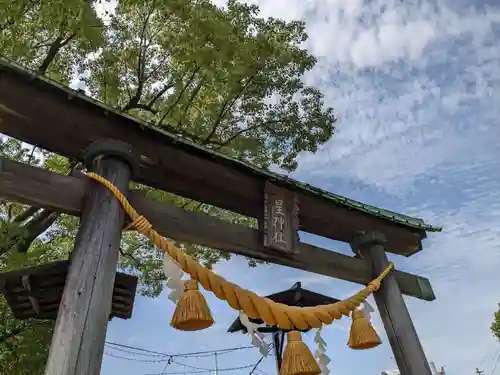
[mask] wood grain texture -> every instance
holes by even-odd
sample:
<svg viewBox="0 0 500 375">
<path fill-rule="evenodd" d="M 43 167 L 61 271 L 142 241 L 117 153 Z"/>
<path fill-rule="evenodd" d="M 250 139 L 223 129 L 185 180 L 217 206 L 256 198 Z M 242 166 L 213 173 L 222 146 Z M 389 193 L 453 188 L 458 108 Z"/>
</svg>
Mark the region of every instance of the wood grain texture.
<svg viewBox="0 0 500 375">
<path fill-rule="evenodd" d="M 130 191 L 128 196 L 133 206 L 151 222 L 156 230 L 163 235 L 178 240 L 198 244 L 265 261 L 361 284 L 365 284 L 372 279 L 372 270 L 369 262 L 358 259 L 304 243 L 299 243 L 298 254 L 286 254 L 264 248 L 261 236 L 257 230 L 218 219 L 202 213 L 189 212 L 174 206 L 148 200 L 139 192 Z M 79 178 L 66 176 L 4 159 L 0 159 L 0 197 L 40 207 L 44 207 L 78 216 L 81 212 L 81 204 L 86 187 L 93 182 L 84 177 Z M 431 301 L 435 299 L 432 288 L 422 291 L 420 280 L 426 280 L 424 284 L 430 286 L 427 279 L 397 270 L 395 274 L 399 287 L 404 294 Z"/>
<path fill-rule="evenodd" d="M 103 355 L 106 332 L 110 314 L 124 213 L 119 203 L 107 188 L 93 181 L 87 188 L 80 227 L 76 240 L 57 318 L 49 356 L 45 372 L 46 375 L 99 375 Z M 130 167 L 123 161 L 112 158 L 102 158 L 96 172 L 107 178 L 122 191 L 127 191 L 130 178 Z M 59 189 L 59 195 L 63 192 Z"/>
<path fill-rule="evenodd" d="M 299 236 L 298 232 L 299 224 L 299 210 L 298 199 L 295 194 L 286 189 L 281 188 L 266 181 L 264 195 L 264 213 L 263 238 L 265 247 L 271 249 L 281 251 L 288 253 L 298 253 L 298 248 Z"/>
<path fill-rule="evenodd" d="M 69 261 L 65 260 L 47 263 L 39 266 L 24 268 L 13 271 L 0 273 L 0 282 L 3 286 L 1 292 L 5 297 L 16 319 L 56 319 L 68 271 Z M 138 278 L 117 271 L 113 291 L 111 316 L 126 319 L 131 318 Z M 22 278 L 28 276 L 32 287 L 28 291 L 23 284 Z M 34 310 L 30 298 L 34 298 L 39 304 L 39 311 Z"/>
<path fill-rule="evenodd" d="M 147 185 L 200 201 L 251 217 L 259 218 L 262 212 L 264 184 L 270 179 L 257 171 L 179 141 L 172 137 L 142 126 L 132 118 L 108 111 L 97 105 L 40 80 L 27 77 L 11 69 L 4 68 L 0 77 L 0 132 L 50 151 L 81 160 L 86 147 L 95 140 L 106 136 L 129 143 L 149 162 L 142 164 L 137 180 Z M 423 230 L 396 223 L 373 214 L 362 212 L 290 183 L 284 179 L 272 182 L 296 193 L 301 204 L 300 222 L 301 230 L 348 243 L 358 230 L 369 231 L 376 230 L 385 233 L 389 240 L 385 250 L 407 256 L 421 250 L 421 240 L 426 236 Z"/>
<path fill-rule="evenodd" d="M 373 294 L 380 314 L 401 375 L 432 375 L 431 371 L 420 341 L 405 303 L 397 281 L 392 270 L 385 278 L 379 291 Z M 377 244 L 368 248 L 361 250 L 363 256 L 371 261 L 374 275 L 380 274 L 389 264 L 385 251 L 382 245 Z"/>
</svg>

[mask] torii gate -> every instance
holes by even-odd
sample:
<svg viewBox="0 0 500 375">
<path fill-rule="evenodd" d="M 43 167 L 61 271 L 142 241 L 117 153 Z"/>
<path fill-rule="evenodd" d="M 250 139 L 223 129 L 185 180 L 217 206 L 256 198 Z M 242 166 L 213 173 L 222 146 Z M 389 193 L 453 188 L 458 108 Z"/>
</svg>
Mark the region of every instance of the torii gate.
<svg viewBox="0 0 500 375">
<path fill-rule="evenodd" d="M 130 179 L 153 187 L 258 219 L 259 230 L 232 224 L 201 213 L 188 212 L 176 207 L 148 200 L 138 192 L 128 191 L 129 198 L 162 235 L 270 262 L 362 284 L 366 284 L 388 266 L 386 251 L 408 257 L 421 250 L 426 232 L 441 231 L 420 220 L 354 201 L 232 159 L 111 109 L 80 93 L 67 88 L 0 58 L 0 132 L 49 151 L 83 161 L 126 193 Z M 100 370 L 108 320 L 112 312 L 112 299 L 123 216 L 120 206 L 106 189 L 79 177 L 62 175 L 3 159 L 0 164 L 0 197 L 39 207 L 43 207 L 82 217 L 81 223 L 58 311 L 57 321 L 46 371 L 46 375 L 98 375 Z M 393 352 L 402 375 L 431 375 L 431 371 L 404 301 L 403 294 L 430 301 L 436 299 L 428 279 L 399 271 L 391 271 L 375 297 Z M 351 257 L 298 242 L 298 229 L 352 245 L 355 256 Z M 30 299 L 36 317 L 36 297 L 31 292 Z M 23 284 L 29 292 L 29 282 Z"/>
</svg>

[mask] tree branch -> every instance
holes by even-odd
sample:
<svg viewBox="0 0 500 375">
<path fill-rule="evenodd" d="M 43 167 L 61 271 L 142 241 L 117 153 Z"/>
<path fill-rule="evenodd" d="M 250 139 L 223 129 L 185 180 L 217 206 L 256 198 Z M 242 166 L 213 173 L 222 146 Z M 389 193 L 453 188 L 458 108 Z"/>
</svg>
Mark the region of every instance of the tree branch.
<svg viewBox="0 0 500 375">
<path fill-rule="evenodd" d="M 8 204 L 7 216 L 7 220 L 11 221 L 13 216 L 13 212 L 14 206 L 11 202 L 10 204 Z"/>
<path fill-rule="evenodd" d="M 147 105 L 147 107 L 152 108 L 152 107 L 168 90 L 173 87 L 173 81 L 174 80 L 170 81 L 153 97 Z"/>
<path fill-rule="evenodd" d="M 143 264 L 138 260 L 133 256 L 133 255 L 129 253 L 125 253 L 123 249 L 120 246 L 119 251 L 121 255 L 134 261 L 135 262 L 137 267 L 139 267 Z"/>
<path fill-rule="evenodd" d="M 151 69 L 151 70 L 145 79 L 146 80 L 147 80 L 157 72 L 163 65 L 168 58 L 170 56 L 166 53 L 165 53 L 161 61 L 162 62 L 159 62 L 155 68 Z"/>
<path fill-rule="evenodd" d="M 148 104 L 145 104 L 137 102 L 138 103 L 132 103 L 132 98 L 129 102 L 124 108 L 123 110 L 138 109 L 145 110 L 150 112 L 155 115 L 158 113 L 158 110 L 154 109 L 153 106 L 166 92 L 169 89 L 174 85 L 170 83 L 168 83 L 150 100 Z"/>
<path fill-rule="evenodd" d="M 15 217 L 13 221 L 17 223 L 22 223 L 24 222 L 34 215 L 40 210 L 38 207 L 32 207 L 34 206 L 27 208 L 24 212 L 19 215 Z"/>
<path fill-rule="evenodd" d="M 185 106 L 183 113 L 178 122 L 177 126 L 180 127 L 180 126 L 183 122 L 183 121 L 186 117 L 188 111 L 198 94 L 203 86 L 204 80 L 205 79 L 201 79 L 191 94 L 187 104 Z"/>
<path fill-rule="evenodd" d="M 155 9 L 155 1 L 153 1 L 147 15 L 144 20 L 140 34 L 139 51 L 137 61 L 136 71 L 137 83 L 137 87 L 133 96 L 129 100 L 122 110 L 125 111 L 129 110 L 133 108 L 138 108 L 139 102 L 143 94 L 144 85 L 145 81 L 145 73 L 146 57 L 148 46 L 146 42 L 147 38 L 147 29 L 150 18 L 153 13 Z"/>
<path fill-rule="evenodd" d="M 228 98 L 223 104 L 220 111 L 218 116 L 211 130 L 205 139 L 203 140 L 203 144 L 206 145 L 210 143 L 212 138 L 216 133 L 217 129 L 220 125 L 224 118 L 244 92 L 248 86 L 254 79 L 257 72 L 250 76 L 247 81 L 244 85 L 240 86 L 240 88 L 236 94 L 232 99 Z"/>
<path fill-rule="evenodd" d="M 37 238 L 52 226 L 56 220 L 60 217 L 60 213 L 47 210 L 43 210 L 42 212 L 29 222 L 26 226 L 26 232 L 22 236 L 16 243 L 13 249 L 13 252 L 22 253 L 27 253 L 33 241 Z"/>
<path fill-rule="evenodd" d="M 188 80 L 188 81 L 184 86 L 174 102 L 167 110 L 161 118 L 157 123 L 156 125 L 159 126 L 173 109 L 179 102 L 181 99 L 184 93 L 187 89 L 194 79 L 197 73 L 200 69 L 200 65 L 199 67 L 197 64 L 195 69 Z"/>
<path fill-rule="evenodd" d="M 74 32 L 67 37 L 67 38 L 62 41 L 61 40 L 60 46 L 61 48 L 68 44 L 76 35 L 76 32 Z"/>
<path fill-rule="evenodd" d="M 76 36 L 76 32 L 74 32 L 64 40 L 61 36 L 57 37 L 50 45 L 49 51 L 40 65 L 38 69 L 38 74 L 44 75 L 48 68 L 55 58 L 58 52 L 66 45 Z"/>
<path fill-rule="evenodd" d="M 282 122 L 284 120 L 272 120 L 261 123 L 255 124 L 247 128 L 238 131 L 230 137 L 224 141 L 219 142 L 217 141 L 212 141 L 208 143 L 215 145 L 216 145 L 220 147 L 224 147 L 231 143 L 233 141 L 238 137 L 249 131 L 257 129 L 261 127 L 267 127 L 270 125 Z"/>
<path fill-rule="evenodd" d="M 221 123 L 223 118 L 222 115 L 225 111 L 225 109 L 229 102 L 229 97 L 223 104 L 215 122 L 214 123 L 210 132 L 209 133 L 202 142 L 203 145 L 206 145 L 210 143 L 212 138 L 215 134 L 217 130 L 217 129 Z"/>
<path fill-rule="evenodd" d="M 37 148 L 36 146 L 32 146 L 32 148 L 27 164 L 28 162 L 28 166 L 29 164 L 30 166 L 33 161 L 33 159 L 35 151 Z"/>
</svg>

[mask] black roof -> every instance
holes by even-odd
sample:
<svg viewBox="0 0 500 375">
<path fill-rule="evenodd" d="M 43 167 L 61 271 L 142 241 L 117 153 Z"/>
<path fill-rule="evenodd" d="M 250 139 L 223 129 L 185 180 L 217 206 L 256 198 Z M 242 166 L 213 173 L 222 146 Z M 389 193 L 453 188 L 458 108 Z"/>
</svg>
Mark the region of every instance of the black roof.
<svg viewBox="0 0 500 375">
<path fill-rule="evenodd" d="M 272 294 L 267 296 L 266 297 L 276 302 L 292 306 L 309 307 L 334 303 L 339 301 L 338 299 L 330 297 L 302 288 L 301 282 L 296 282 L 290 289 Z M 246 333 L 247 331 L 241 322 L 239 316 L 231 325 L 228 329 L 228 333 L 232 333 L 240 331 Z M 261 332 L 273 332 L 277 331 L 277 328 L 272 326 L 268 326 L 257 329 Z M 255 319 L 249 318 L 250 321 L 257 324 L 261 324 L 264 322 L 259 319 Z"/>
</svg>

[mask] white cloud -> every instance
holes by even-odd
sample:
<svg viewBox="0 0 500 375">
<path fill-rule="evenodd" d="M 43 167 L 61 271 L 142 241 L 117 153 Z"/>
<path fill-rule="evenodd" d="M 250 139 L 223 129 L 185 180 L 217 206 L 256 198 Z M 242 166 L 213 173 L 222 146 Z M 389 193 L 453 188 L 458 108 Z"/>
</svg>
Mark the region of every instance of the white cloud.
<svg viewBox="0 0 500 375">
<path fill-rule="evenodd" d="M 345 16 L 338 22 L 342 8 L 327 8 L 319 0 L 317 14 L 327 15 L 317 19 L 309 19 L 312 51 L 324 56 L 317 68 L 307 77 L 309 82 L 321 86 L 326 93 L 328 103 L 336 108 L 340 119 L 338 135 L 317 155 L 304 155 L 301 160 L 302 171 L 314 171 L 323 176 L 325 167 L 335 172 L 335 176 L 352 178 L 363 183 L 375 184 L 385 190 L 400 191 L 411 185 L 415 179 L 440 165 L 460 156 L 469 145 L 468 138 L 476 137 L 483 146 L 491 147 L 487 134 L 474 134 L 483 130 L 491 131 L 491 123 L 497 116 L 495 92 L 500 77 L 499 52 L 493 43 L 492 27 L 499 22 L 500 8 L 484 12 L 472 11 L 461 17 L 460 11 L 436 5 L 436 11 L 423 2 L 403 2 L 394 8 L 386 2 L 372 1 L 368 6 L 351 13 L 351 18 Z M 471 122 L 465 117 L 472 104 L 478 109 L 474 125 L 461 130 L 462 123 Z M 384 5 L 392 11 L 381 12 Z M 405 155 L 395 159 L 388 155 Z M 418 154 L 418 163 L 412 162 Z"/>
<path fill-rule="evenodd" d="M 426 1 L 336 1 L 320 0 L 305 2 L 299 0 L 271 1 L 258 1 L 264 14 L 306 20 L 310 37 L 308 48 L 320 58 L 318 66 L 306 78 L 308 83 L 319 85 L 326 94 L 327 102 L 336 108 L 340 120 L 338 134 L 319 153 L 302 155 L 297 177 L 366 202 L 425 217 L 430 222 L 444 226 L 445 233 L 431 235 L 422 253 L 408 259 L 393 259 L 400 268 L 429 276 L 439 299 L 431 303 L 407 299 L 429 358 L 448 367 L 450 373 L 472 373 L 493 341 L 489 328 L 498 300 L 497 288 L 500 263 L 500 248 L 497 244 L 500 234 L 500 196 L 496 187 L 500 183 L 498 138 L 499 128 L 500 51 L 495 41 L 499 37 L 500 7 L 464 7 L 464 2 Z M 320 277 L 310 276 L 306 279 L 318 288 L 328 282 Z M 366 373 L 367 367 L 361 364 L 350 369 L 352 373 Z"/>
</svg>

